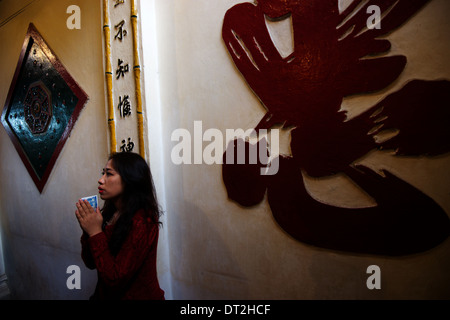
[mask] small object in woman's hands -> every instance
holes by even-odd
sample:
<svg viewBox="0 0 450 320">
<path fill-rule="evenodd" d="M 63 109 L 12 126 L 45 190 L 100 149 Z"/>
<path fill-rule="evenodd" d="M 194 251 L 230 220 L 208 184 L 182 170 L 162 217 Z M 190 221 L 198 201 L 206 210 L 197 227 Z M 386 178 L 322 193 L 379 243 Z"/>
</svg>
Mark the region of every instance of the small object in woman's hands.
<svg viewBox="0 0 450 320">
<path fill-rule="evenodd" d="M 93 208 L 95 211 L 97 208 L 98 204 L 98 200 L 97 195 L 94 195 L 92 196 L 85 197 L 80 199 L 83 200 L 87 200 Z"/>
</svg>

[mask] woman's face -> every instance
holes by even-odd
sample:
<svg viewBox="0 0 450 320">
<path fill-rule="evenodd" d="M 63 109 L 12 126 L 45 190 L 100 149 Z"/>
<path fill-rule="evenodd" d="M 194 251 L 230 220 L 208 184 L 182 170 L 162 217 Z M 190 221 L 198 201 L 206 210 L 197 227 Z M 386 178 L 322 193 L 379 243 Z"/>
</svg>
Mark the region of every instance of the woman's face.
<svg viewBox="0 0 450 320">
<path fill-rule="evenodd" d="M 98 182 L 99 184 L 98 188 L 101 199 L 106 200 L 114 200 L 119 199 L 123 191 L 123 185 L 121 177 L 118 173 L 113 167 L 112 160 L 109 160 L 103 170 L 102 175 Z"/>
</svg>

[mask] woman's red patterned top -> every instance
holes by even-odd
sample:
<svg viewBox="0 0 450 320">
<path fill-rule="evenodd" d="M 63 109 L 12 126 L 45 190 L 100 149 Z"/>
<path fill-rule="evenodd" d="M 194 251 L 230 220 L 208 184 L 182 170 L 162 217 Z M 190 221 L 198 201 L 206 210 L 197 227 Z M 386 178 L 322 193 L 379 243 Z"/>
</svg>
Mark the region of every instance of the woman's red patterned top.
<svg viewBox="0 0 450 320">
<path fill-rule="evenodd" d="M 146 215 L 144 210 L 140 210 L 133 216 L 132 228 L 128 236 L 117 255 L 113 256 L 110 251 L 108 244 L 115 225 L 110 225 L 106 226 L 104 231 L 91 237 L 84 233 L 81 238 L 82 250 L 82 257 L 86 266 L 91 269 L 97 269 L 98 277 L 98 281 L 95 292 L 90 299 L 141 299 L 164 300 L 164 291 L 160 288 L 157 276 L 156 263 L 159 228 L 158 224 L 153 223 L 148 215 Z"/>
</svg>

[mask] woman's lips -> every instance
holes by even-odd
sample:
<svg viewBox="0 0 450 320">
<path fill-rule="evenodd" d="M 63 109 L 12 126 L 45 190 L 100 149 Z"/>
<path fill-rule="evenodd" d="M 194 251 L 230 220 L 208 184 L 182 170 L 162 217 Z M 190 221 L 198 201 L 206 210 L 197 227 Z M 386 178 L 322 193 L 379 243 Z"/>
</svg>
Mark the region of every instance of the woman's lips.
<svg viewBox="0 0 450 320">
<path fill-rule="evenodd" d="M 100 194 L 104 193 L 104 190 L 100 188 L 98 188 Z"/>
</svg>

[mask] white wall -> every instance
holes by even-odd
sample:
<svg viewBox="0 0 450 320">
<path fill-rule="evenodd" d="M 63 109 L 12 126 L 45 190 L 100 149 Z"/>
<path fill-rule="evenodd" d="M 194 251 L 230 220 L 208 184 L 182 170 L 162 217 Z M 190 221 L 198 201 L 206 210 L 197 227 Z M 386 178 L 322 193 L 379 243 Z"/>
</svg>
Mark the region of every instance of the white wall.
<svg viewBox="0 0 450 320">
<path fill-rule="evenodd" d="M 156 12 L 155 0 L 140 1 L 140 19 L 142 34 L 142 46 L 143 52 L 142 59 L 143 71 L 142 75 L 145 83 L 145 96 L 146 100 L 145 111 L 148 135 L 149 161 L 159 202 L 163 212 L 161 219 L 163 226 L 160 232 L 157 265 L 160 285 L 165 292 L 165 299 L 173 299 L 172 291 L 169 250 L 169 240 L 168 235 L 171 229 L 168 223 L 169 207 L 170 203 L 167 202 L 167 194 L 171 194 L 171 190 L 167 190 L 166 185 L 166 169 L 164 153 L 163 136 L 161 116 L 162 116 L 161 91 L 165 89 L 160 87 L 160 73 L 161 67 L 159 63 L 160 45 L 157 35 L 157 22 L 161 17 L 160 12 Z M 168 1 L 163 2 L 168 4 Z"/>
<path fill-rule="evenodd" d="M 0 21 L 5 21 L 16 12 L 21 12 L 0 27 L 0 40 L 2 44 L 0 67 L 2 75 L 0 79 L 0 102 L 4 105 L 26 34 L 29 23 L 32 22 L 69 72 L 87 94 L 89 98 L 55 164 L 52 172 L 42 193 L 36 188 L 5 130 L 2 125 L 0 129 L 0 205 L 3 247 L 5 266 L 12 298 L 29 299 L 72 299 L 87 298 L 92 294 L 96 281 L 96 273 L 84 267 L 80 255 L 81 248 L 79 240 L 82 232 L 74 215 L 76 201 L 81 197 L 97 193 L 97 181 L 107 157 L 106 125 L 102 47 L 101 9 L 99 1 L 45 0 L 47 1 L 0 1 Z M 66 286 L 67 277 L 66 270 L 68 266 L 74 264 L 81 267 L 81 290 L 68 290 Z M 67 7 L 76 3 L 81 9 L 81 30 L 68 30 L 65 22 L 69 16 L 66 12 Z"/>
</svg>

